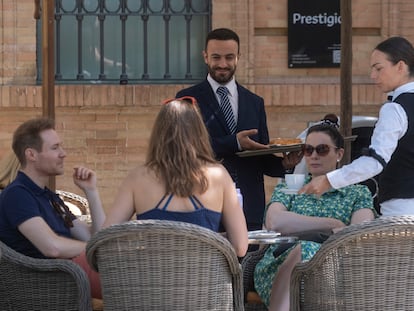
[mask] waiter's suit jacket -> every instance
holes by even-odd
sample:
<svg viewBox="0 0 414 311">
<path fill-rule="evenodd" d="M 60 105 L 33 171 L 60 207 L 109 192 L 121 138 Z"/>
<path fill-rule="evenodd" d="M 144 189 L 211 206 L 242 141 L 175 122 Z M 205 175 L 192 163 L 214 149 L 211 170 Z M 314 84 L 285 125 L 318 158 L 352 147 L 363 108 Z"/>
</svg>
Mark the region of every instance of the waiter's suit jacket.
<svg viewBox="0 0 414 311">
<path fill-rule="evenodd" d="M 270 155 L 247 157 L 239 157 L 235 153 L 239 151 L 235 134 L 231 134 L 212 88 L 206 79 L 201 83 L 182 90 L 177 93 L 176 97 L 188 96 L 192 96 L 196 98 L 202 115 L 210 136 L 212 147 L 215 153 L 216 159 L 220 160 L 232 177 L 236 184 L 241 190 L 243 197 L 243 207 L 247 223 L 252 224 L 249 229 L 260 228 L 262 223 L 265 204 L 264 174 L 274 177 L 282 177 L 285 172 L 281 163 L 281 158 Z M 237 83 L 238 97 L 238 111 L 237 132 L 250 129 L 257 129 L 258 133 L 250 138 L 263 144 L 269 144 L 269 138 L 263 99 Z"/>
</svg>

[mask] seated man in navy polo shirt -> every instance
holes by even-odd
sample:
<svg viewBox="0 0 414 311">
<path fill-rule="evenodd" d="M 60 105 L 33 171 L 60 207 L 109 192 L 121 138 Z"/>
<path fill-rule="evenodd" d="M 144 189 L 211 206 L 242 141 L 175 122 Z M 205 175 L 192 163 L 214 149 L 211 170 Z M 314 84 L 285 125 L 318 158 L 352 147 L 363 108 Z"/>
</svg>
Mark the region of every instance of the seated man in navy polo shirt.
<svg viewBox="0 0 414 311">
<path fill-rule="evenodd" d="M 46 118 L 37 118 L 26 121 L 17 128 L 13 136 L 12 148 L 22 166 L 15 180 L 0 193 L 0 240 L 15 250 L 28 256 L 39 258 L 60 258 L 71 259 L 82 267 L 87 273 L 91 283 L 92 297 L 101 299 L 101 293 L 98 274 L 88 266 L 85 255 L 85 246 L 92 234 L 100 229 L 105 219 L 105 215 L 102 206 L 97 187 L 97 180 L 95 172 L 87 168 L 79 166 L 74 168 L 73 177 L 74 183 L 83 190 L 88 200 L 91 213 L 92 222 L 91 226 L 76 218 L 56 193 L 47 188 L 50 176 L 62 175 L 64 171 L 64 161 L 66 154 L 62 146 L 62 142 L 54 128 L 54 121 Z"/>
</svg>

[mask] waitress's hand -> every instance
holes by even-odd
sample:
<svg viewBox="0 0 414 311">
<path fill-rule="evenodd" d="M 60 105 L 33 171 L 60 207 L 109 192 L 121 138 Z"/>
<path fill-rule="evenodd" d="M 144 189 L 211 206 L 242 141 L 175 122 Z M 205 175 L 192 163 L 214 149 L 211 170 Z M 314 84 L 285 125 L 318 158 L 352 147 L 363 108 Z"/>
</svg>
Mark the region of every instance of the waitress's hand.
<svg viewBox="0 0 414 311">
<path fill-rule="evenodd" d="M 303 186 L 298 192 L 300 194 L 314 194 L 318 196 L 320 196 L 324 193 L 332 188 L 332 187 L 326 175 L 320 175 L 322 176 L 313 177 L 311 181 Z"/>
</svg>

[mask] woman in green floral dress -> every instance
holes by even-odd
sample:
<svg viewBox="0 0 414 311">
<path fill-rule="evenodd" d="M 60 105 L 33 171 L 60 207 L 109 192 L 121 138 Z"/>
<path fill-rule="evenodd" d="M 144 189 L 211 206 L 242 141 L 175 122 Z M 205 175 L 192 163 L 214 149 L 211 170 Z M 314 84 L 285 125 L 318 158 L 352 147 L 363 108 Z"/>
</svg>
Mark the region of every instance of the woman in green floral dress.
<svg viewBox="0 0 414 311">
<path fill-rule="evenodd" d="M 367 186 L 357 185 L 352 185 L 337 190 L 333 189 L 319 196 L 302 194 L 285 194 L 282 189 L 287 187 L 285 183 L 280 183 L 275 188 L 270 201 L 265 211 L 265 228 L 279 232 L 285 235 L 292 235 L 296 232 L 312 230 L 331 230 L 335 232 L 348 225 L 374 219 L 376 215 L 371 194 Z M 299 262 L 306 261 L 313 257 L 320 247 L 319 243 L 308 241 L 298 241 L 296 244 L 275 258 L 273 254 L 278 245 L 273 245 L 269 247 L 263 258 L 257 265 L 255 270 L 254 281 L 257 292 L 271 311 L 280 310 L 289 310 L 289 294 L 290 275 L 295 265 Z M 336 127 L 329 124 L 317 124 L 309 129 L 303 151 L 307 167 L 310 175 L 305 182 L 309 182 L 312 177 L 322 175 L 336 168 L 344 153 L 344 139 Z"/>
</svg>

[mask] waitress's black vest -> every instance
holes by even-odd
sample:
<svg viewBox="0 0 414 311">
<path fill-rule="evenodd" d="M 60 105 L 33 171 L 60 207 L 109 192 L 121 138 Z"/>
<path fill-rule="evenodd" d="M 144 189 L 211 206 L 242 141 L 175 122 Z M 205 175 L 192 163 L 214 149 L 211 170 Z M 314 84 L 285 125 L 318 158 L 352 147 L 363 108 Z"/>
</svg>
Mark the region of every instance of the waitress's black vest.
<svg viewBox="0 0 414 311">
<path fill-rule="evenodd" d="M 414 93 L 401 93 L 394 101 L 402 106 L 406 113 L 408 118 L 408 128 L 406 133 L 398 142 L 396 149 L 392 155 L 384 170 L 381 174 L 379 180 L 379 203 L 392 199 L 403 198 L 414 198 Z"/>
</svg>

